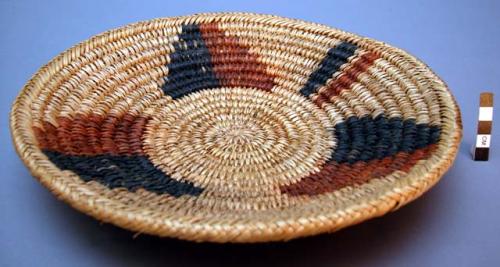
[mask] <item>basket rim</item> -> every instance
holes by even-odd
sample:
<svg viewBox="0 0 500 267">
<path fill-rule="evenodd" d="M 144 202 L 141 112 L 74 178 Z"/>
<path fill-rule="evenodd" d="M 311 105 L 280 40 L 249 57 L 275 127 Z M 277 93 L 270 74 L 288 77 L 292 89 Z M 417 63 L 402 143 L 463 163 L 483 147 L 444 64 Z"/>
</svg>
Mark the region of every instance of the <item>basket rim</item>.
<svg viewBox="0 0 500 267">
<path fill-rule="evenodd" d="M 9 116 L 11 137 L 13 141 L 16 152 L 34 177 L 60 199 L 82 212 L 102 221 L 111 223 L 133 231 L 164 236 L 169 236 L 174 229 L 167 229 L 163 227 L 138 227 L 138 225 L 151 225 L 148 219 L 138 214 L 131 215 L 129 212 L 117 209 L 100 209 L 86 204 L 70 195 L 67 190 L 55 182 L 54 175 L 47 172 L 47 166 L 43 166 L 42 160 L 32 160 L 34 154 L 41 153 L 31 133 L 31 126 L 26 126 L 25 122 L 29 122 L 29 110 L 23 108 L 30 104 L 29 96 L 36 83 L 45 76 L 51 76 L 54 72 L 51 68 L 61 68 L 66 64 L 86 51 L 92 49 L 92 43 L 97 43 L 110 36 L 119 40 L 121 31 L 128 28 L 151 30 L 148 25 L 155 24 L 176 23 L 181 24 L 191 20 L 202 19 L 232 19 L 236 17 L 276 22 L 314 31 L 356 40 L 362 46 L 381 46 L 403 56 L 428 70 L 433 79 L 445 88 L 447 95 L 453 103 L 453 112 L 455 116 L 455 127 L 451 133 L 450 147 L 447 151 L 426 175 L 413 180 L 412 183 L 386 192 L 370 204 L 364 203 L 349 208 L 349 211 L 338 209 L 332 213 L 332 217 L 342 213 L 348 213 L 352 216 L 338 216 L 341 220 L 321 229 L 300 231 L 286 237 L 276 234 L 263 233 L 250 239 L 234 240 L 221 240 L 216 237 L 214 232 L 202 241 L 225 242 L 252 242 L 285 240 L 298 237 L 333 231 L 376 217 L 380 216 L 397 209 L 420 196 L 441 179 L 442 175 L 450 168 L 457 154 L 462 135 L 462 127 L 460 111 L 455 98 L 451 93 L 448 86 L 422 61 L 406 51 L 388 44 L 322 24 L 272 15 L 242 12 L 210 12 L 140 21 L 115 28 L 93 36 L 67 49 L 53 58 L 37 70 L 22 88 L 12 105 Z M 177 223 L 178 229 L 191 228 L 193 224 L 184 225 L 172 218 L 171 222 Z M 222 225 L 229 228 L 239 227 L 239 225 Z M 180 237 L 184 239 L 192 239 L 188 237 Z"/>
</svg>

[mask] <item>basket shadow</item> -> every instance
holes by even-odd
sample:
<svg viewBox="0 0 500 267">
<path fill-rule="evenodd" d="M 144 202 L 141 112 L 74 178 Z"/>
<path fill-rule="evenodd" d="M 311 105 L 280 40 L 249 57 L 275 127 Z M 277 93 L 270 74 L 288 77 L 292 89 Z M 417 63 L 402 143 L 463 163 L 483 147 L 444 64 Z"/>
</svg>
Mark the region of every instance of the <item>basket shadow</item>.
<svg viewBox="0 0 500 267">
<path fill-rule="evenodd" d="M 411 239 L 422 229 L 428 227 L 437 221 L 431 218 L 441 212 L 433 208 L 432 202 L 444 201 L 439 185 L 416 201 L 397 211 L 386 215 L 334 233 L 298 239 L 283 243 L 241 244 L 227 244 L 197 243 L 145 235 L 140 235 L 134 238 L 132 232 L 107 224 L 102 224 L 91 218 L 75 211 L 66 205 L 54 205 L 60 207 L 57 218 L 73 226 L 70 233 L 83 242 L 82 246 L 90 245 L 97 249 L 100 257 L 106 258 L 105 262 L 115 262 L 120 266 L 152 266 L 167 265 L 198 266 L 202 265 L 215 266 L 231 266 L 274 265 L 297 266 L 325 264 L 333 264 L 342 266 L 351 265 L 373 265 L 378 259 L 396 256 L 404 251 L 412 248 Z"/>
</svg>

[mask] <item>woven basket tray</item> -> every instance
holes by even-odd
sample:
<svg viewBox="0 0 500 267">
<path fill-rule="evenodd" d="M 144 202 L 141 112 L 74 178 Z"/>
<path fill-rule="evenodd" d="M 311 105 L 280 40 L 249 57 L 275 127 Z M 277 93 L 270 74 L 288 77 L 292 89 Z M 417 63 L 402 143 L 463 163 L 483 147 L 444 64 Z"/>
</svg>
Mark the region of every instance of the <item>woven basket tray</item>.
<svg viewBox="0 0 500 267">
<path fill-rule="evenodd" d="M 138 232 L 198 241 L 231 242 L 251 242 L 283 240 L 333 231 L 389 212 L 416 198 L 436 183 L 453 162 L 461 136 L 460 114 L 452 96 L 443 82 L 423 63 L 401 50 L 382 43 L 321 25 L 272 16 L 239 13 L 207 14 L 153 20 L 134 24 L 98 35 L 67 50 L 42 67 L 25 86 L 12 107 L 11 129 L 16 150 L 34 176 L 57 196 L 77 209 L 98 219 Z"/>
</svg>

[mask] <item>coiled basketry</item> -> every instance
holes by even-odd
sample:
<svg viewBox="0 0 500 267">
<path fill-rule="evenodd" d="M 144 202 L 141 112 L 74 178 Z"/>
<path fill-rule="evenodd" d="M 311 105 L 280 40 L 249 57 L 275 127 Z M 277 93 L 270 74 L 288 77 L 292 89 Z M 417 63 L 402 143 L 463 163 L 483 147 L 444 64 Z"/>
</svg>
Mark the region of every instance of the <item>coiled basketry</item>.
<svg viewBox="0 0 500 267">
<path fill-rule="evenodd" d="M 387 213 L 416 198 L 436 183 L 454 159 L 461 136 L 460 114 L 452 96 L 443 82 L 424 64 L 403 51 L 380 42 L 320 25 L 272 16 L 241 13 L 223 13 L 159 19 L 134 24 L 100 34 L 65 51 L 40 69 L 25 86 L 12 107 L 11 130 L 17 151 L 34 176 L 58 197 L 76 208 L 101 220 L 138 232 L 198 241 L 233 242 L 250 242 L 282 240 L 332 231 Z"/>
</svg>

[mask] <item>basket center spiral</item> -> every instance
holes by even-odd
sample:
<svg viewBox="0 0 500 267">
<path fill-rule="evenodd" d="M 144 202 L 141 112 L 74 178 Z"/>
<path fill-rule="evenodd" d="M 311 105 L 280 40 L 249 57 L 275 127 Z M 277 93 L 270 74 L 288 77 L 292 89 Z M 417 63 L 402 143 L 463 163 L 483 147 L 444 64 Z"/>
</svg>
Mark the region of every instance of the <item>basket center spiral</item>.
<svg viewBox="0 0 500 267">
<path fill-rule="evenodd" d="M 218 196 L 253 196 L 274 195 L 280 186 L 294 182 L 320 168 L 330 156 L 334 146 L 333 129 L 325 113 L 306 98 L 297 94 L 278 89 L 268 92 L 251 88 L 235 88 L 202 90 L 179 99 L 160 109 L 146 127 L 145 142 L 145 151 L 154 164 L 174 179 L 188 181 Z"/>
<path fill-rule="evenodd" d="M 245 153 L 257 149 L 257 147 L 263 145 L 265 137 L 261 128 L 254 122 L 244 119 L 238 120 L 238 118 L 227 118 L 227 121 L 221 121 L 215 125 L 207 134 L 207 138 L 209 149 L 215 155 L 220 153 L 227 155 L 233 153 Z"/>
</svg>

